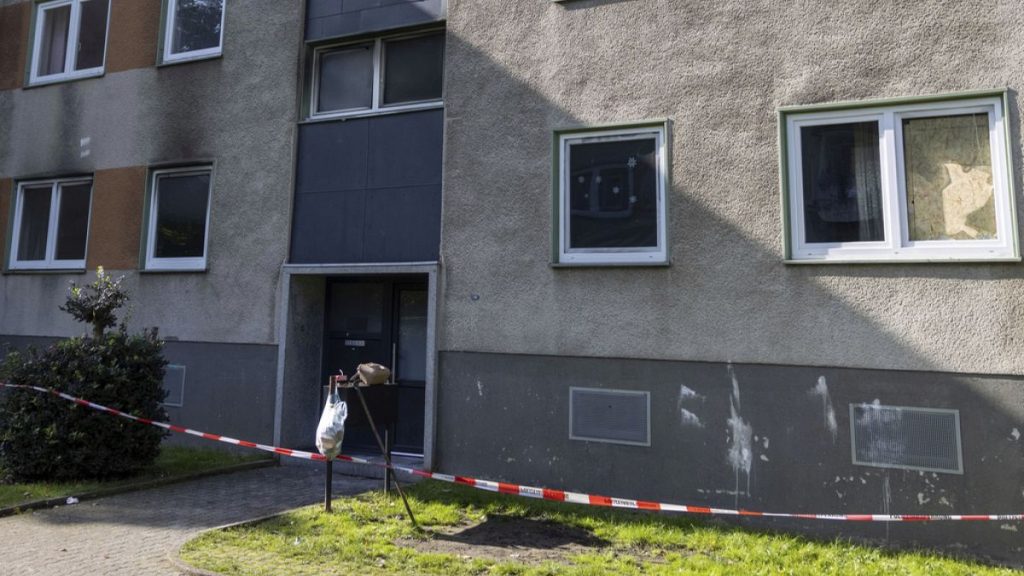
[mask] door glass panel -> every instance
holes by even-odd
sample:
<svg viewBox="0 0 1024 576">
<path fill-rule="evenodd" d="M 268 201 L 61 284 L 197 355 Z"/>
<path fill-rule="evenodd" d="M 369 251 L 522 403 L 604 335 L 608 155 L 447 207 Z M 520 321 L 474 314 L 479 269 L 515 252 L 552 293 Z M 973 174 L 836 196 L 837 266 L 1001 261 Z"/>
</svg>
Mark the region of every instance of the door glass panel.
<svg viewBox="0 0 1024 576">
<path fill-rule="evenodd" d="M 371 108 L 373 99 L 373 45 L 365 44 L 323 53 L 320 58 L 318 93 L 318 112 Z"/>
<path fill-rule="evenodd" d="M 805 224 L 805 242 L 810 243 L 833 243 L 884 240 L 884 226 L 882 204 L 879 131 L 878 122 L 866 122 L 806 127 L 802 128 L 803 203 Z"/>
<path fill-rule="evenodd" d="M 23 189 L 21 222 L 17 260 L 22 261 L 29 261 L 44 260 L 46 256 L 46 251 L 52 191 L 51 185 L 46 187 L 27 188 Z"/>
<path fill-rule="evenodd" d="M 81 9 L 81 19 L 79 27 L 78 50 L 75 70 L 83 70 L 103 66 L 106 41 L 107 23 L 109 0 L 90 0 L 83 3 Z"/>
<path fill-rule="evenodd" d="M 383 101 L 384 105 L 440 99 L 442 95 L 444 52 L 444 33 L 385 42 L 384 90 Z"/>
<path fill-rule="evenodd" d="M 43 76 L 62 73 L 65 71 L 71 9 L 71 5 L 67 5 L 47 10 L 42 13 L 43 24 L 37 72 L 38 76 Z"/>
<path fill-rule="evenodd" d="M 331 285 L 330 303 L 331 303 L 328 321 L 328 330 L 334 332 L 378 334 L 382 332 L 384 321 L 383 317 L 385 286 L 379 283 L 336 283 Z"/>
<path fill-rule="evenodd" d="M 426 381 L 427 290 L 402 290 L 399 296 L 399 329 L 397 351 L 397 377 L 404 381 Z"/>
<path fill-rule="evenodd" d="M 993 239 L 997 237 L 988 114 L 982 113 L 954 116 L 904 119 L 902 123 L 904 140 L 909 236 L 911 240 L 960 240 Z"/>
<path fill-rule="evenodd" d="M 85 256 L 87 236 L 91 189 L 91 183 L 66 185 L 61 187 L 55 260 L 83 260 Z"/>
</svg>

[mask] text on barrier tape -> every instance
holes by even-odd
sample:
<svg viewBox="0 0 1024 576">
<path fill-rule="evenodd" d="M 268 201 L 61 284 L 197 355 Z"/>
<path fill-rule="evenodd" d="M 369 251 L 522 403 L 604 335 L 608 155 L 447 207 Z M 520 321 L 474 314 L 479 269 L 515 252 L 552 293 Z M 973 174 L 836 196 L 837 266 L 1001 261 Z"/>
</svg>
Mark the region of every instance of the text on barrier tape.
<svg viewBox="0 0 1024 576">
<path fill-rule="evenodd" d="M 531 498 L 601 507 L 707 515 L 860 522 L 922 522 L 945 521 L 1024 521 L 1024 514 L 988 515 L 915 515 L 891 514 L 816 514 L 767 512 L 727 509 L 644 501 L 541 488 L 431 472 L 409 467 L 393 465 L 392 469 L 423 478 L 463 485 L 486 491 Z M 53 395 L 73 403 L 112 415 L 171 431 L 248 448 L 261 450 L 285 456 L 317 461 L 327 461 L 324 456 L 316 453 L 273 446 L 240 440 L 222 435 L 212 434 L 136 416 L 47 388 L 0 382 L 0 388 L 20 389 Z M 338 455 L 335 460 L 381 467 L 388 465 L 357 457 Z"/>
</svg>

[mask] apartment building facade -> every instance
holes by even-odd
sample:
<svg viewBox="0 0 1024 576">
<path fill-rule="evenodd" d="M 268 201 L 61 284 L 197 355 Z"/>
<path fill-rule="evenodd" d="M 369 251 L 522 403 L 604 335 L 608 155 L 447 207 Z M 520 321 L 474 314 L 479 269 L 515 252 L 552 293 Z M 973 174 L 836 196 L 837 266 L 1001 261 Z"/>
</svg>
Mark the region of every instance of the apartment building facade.
<svg viewBox="0 0 1024 576">
<path fill-rule="evenodd" d="M 0 342 L 16 347 L 43 346 L 56 339 L 85 331 L 60 310 L 69 282 L 89 283 L 98 265 L 124 280 L 133 299 L 126 313 L 130 329 L 155 326 L 167 341 L 169 409 L 172 420 L 266 442 L 272 441 L 277 358 L 275 313 L 280 287 L 280 269 L 288 254 L 297 93 L 296 66 L 301 51 L 302 12 L 288 2 L 212 0 L 63 0 L 42 2 L 4 0 L 0 6 L 0 209 L 4 262 L 0 283 Z"/>
<path fill-rule="evenodd" d="M 1021 18 L 1017 2 L 816 3 L 644 1 L 484 2 L 452 0 L 448 22 L 442 308 L 436 461 L 441 471 L 639 499 L 753 510 L 829 513 L 1009 513 L 1023 507 L 1024 362 L 1020 353 L 1022 274 L 1019 261 Z M 860 525 L 750 520 L 751 524 L 972 552 L 1018 563 L 1024 558 L 1018 527 L 1007 524 Z"/>
</svg>

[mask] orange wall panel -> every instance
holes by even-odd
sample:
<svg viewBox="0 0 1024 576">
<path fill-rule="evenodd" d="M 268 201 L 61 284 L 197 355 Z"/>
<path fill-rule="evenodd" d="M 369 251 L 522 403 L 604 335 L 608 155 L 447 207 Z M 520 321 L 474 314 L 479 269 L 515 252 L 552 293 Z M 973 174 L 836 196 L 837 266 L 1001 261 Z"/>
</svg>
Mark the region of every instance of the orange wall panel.
<svg viewBox="0 0 1024 576">
<path fill-rule="evenodd" d="M 24 82 L 25 70 L 25 62 L 27 55 L 32 2 L 23 2 L 0 8 L 0 91 L 21 88 Z"/>
<path fill-rule="evenodd" d="M 106 72 L 111 73 L 146 67 L 155 66 L 156 62 L 161 8 L 161 0 L 112 0 L 106 63 Z"/>
<path fill-rule="evenodd" d="M 144 166 L 95 171 L 86 267 L 93 269 L 100 265 L 112 270 L 136 269 L 138 266 L 147 171 Z"/>
</svg>

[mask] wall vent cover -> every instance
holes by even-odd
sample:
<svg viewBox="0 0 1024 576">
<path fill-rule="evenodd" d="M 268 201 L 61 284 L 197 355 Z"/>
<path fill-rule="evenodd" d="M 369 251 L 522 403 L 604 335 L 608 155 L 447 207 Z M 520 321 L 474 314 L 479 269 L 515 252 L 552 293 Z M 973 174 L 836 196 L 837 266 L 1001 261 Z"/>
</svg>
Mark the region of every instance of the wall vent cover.
<svg viewBox="0 0 1024 576">
<path fill-rule="evenodd" d="M 853 463 L 857 465 L 962 474 L 963 470 L 959 414 L 958 410 L 886 406 L 875 404 L 850 404 L 850 413 Z"/>
<path fill-rule="evenodd" d="M 646 446 L 650 446 L 650 393 L 645 391 L 612 390 L 570 387 L 570 439 Z"/>
<path fill-rule="evenodd" d="M 168 394 L 162 403 L 167 406 L 181 407 L 183 403 L 186 367 L 182 365 L 167 365 L 163 382 L 163 388 Z"/>
</svg>

